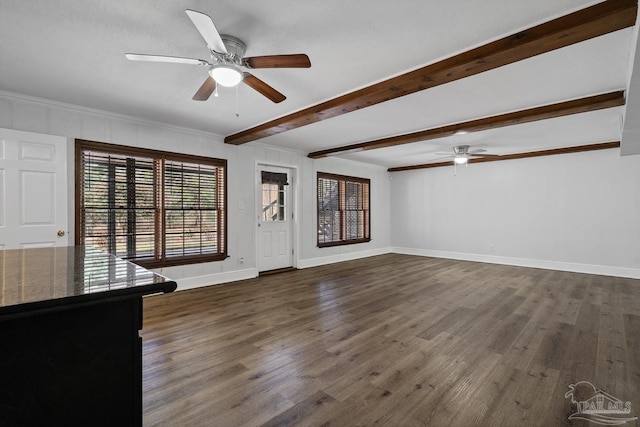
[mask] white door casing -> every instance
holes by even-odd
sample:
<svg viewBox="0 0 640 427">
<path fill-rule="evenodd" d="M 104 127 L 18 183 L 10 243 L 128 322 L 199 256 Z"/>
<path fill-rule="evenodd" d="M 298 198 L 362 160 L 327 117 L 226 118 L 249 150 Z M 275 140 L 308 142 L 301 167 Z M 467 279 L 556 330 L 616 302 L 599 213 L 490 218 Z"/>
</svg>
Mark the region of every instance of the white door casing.
<svg viewBox="0 0 640 427">
<path fill-rule="evenodd" d="M 258 213 L 257 217 L 258 235 L 258 268 L 260 272 L 290 267 L 293 265 L 292 243 L 293 213 L 292 187 L 291 183 L 292 177 L 292 169 L 272 166 L 259 165 L 257 172 L 257 201 Z M 285 176 L 286 183 L 277 181 Z M 268 175 L 263 179 L 263 172 Z"/>
<path fill-rule="evenodd" d="M 0 128 L 0 249 L 12 249 L 51 246 L 68 246 L 67 193 L 67 139 L 62 137 Z"/>
</svg>

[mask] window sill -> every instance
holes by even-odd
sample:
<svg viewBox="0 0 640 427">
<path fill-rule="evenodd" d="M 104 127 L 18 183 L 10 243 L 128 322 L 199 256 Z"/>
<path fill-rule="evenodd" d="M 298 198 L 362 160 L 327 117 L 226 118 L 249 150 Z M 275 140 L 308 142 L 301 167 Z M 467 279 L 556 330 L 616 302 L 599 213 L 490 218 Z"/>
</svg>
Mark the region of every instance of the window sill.
<svg viewBox="0 0 640 427">
<path fill-rule="evenodd" d="M 215 254 L 217 255 L 206 256 L 176 257 L 164 260 L 128 260 L 135 264 L 148 269 L 160 268 L 194 264 L 222 261 L 229 257 L 225 254 Z"/>
<path fill-rule="evenodd" d="M 322 248 L 326 247 L 341 246 L 355 244 L 370 242 L 371 241 L 370 237 L 365 239 L 348 240 L 342 241 L 338 241 L 322 243 L 318 243 L 316 247 Z"/>
</svg>

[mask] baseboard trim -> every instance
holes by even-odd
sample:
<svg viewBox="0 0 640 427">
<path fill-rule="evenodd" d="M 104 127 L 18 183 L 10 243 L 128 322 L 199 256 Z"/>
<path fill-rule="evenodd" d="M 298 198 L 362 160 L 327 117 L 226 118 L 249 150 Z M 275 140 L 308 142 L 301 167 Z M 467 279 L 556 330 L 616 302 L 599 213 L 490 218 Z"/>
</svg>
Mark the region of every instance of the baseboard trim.
<svg viewBox="0 0 640 427">
<path fill-rule="evenodd" d="M 640 269 L 611 266 L 596 265 L 576 263 L 509 257 L 495 256 L 478 254 L 431 250 L 415 248 L 393 247 L 392 252 L 400 254 L 413 255 L 469 261 L 526 267 L 581 273 L 620 277 L 636 279 L 640 279 Z"/>
<path fill-rule="evenodd" d="M 301 269 L 308 268 L 391 253 L 478 262 L 535 268 L 628 278 L 640 279 L 640 269 L 611 266 L 594 265 L 543 260 L 496 256 L 477 254 L 399 247 L 387 247 L 383 248 L 314 258 L 302 260 L 298 260 L 297 268 Z M 176 280 L 178 286 L 177 290 L 185 290 L 255 278 L 259 276 L 259 271 L 255 268 L 241 270 L 180 279 Z"/>
<path fill-rule="evenodd" d="M 363 251 L 333 255 L 323 257 L 319 257 L 301 260 L 298 259 L 297 268 L 301 269 L 336 263 L 339 262 L 347 261 L 385 254 L 393 252 L 391 247 L 387 247 L 383 248 Z"/>
</svg>

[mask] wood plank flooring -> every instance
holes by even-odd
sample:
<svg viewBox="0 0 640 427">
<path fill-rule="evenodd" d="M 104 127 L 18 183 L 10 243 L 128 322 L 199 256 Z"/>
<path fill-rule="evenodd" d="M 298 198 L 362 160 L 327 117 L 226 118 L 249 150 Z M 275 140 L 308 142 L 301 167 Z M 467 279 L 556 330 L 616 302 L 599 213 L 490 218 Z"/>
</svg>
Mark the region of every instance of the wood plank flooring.
<svg viewBox="0 0 640 427">
<path fill-rule="evenodd" d="M 144 424 L 148 426 L 425 426 L 576 426 L 597 425 L 586 421 L 566 419 L 577 409 L 565 395 L 570 384 L 586 381 L 623 401 L 631 401 L 632 416 L 640 416 L 640 280 L 392 254 L 267 276 L 250 280 L 145 298 L 143 332 Z M 639 425 L 637 420 L 624 425 Z"/>
</svg>

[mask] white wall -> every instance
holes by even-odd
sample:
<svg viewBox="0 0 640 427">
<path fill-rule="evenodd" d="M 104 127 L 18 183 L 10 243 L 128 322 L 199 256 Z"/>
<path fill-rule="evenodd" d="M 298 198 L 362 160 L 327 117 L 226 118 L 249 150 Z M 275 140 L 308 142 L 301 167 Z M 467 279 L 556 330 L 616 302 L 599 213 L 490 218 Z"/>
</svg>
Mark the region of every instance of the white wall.
<svg viewBox="0 0 640 427">
<path fill-rule="evenodd" d="M 295 167 L 297 178 L 295 184 L 297 229 L 295 263 L 300 268 L 394 251 L 398 252 L 606 274 L 640 278 L 640 156 L 619 157 L 619 149 L 470 165 L 459 169 L 456 177 L 452 168 L 437 168 L 388 174 L 385 169 L 335 158 L 312 160 L 299 153 L 276 150 L 256 142 L 238 146 L 224 144 L 221 136 L 139 120 L 134 118 L 0 92 L 0 127 L 64 136 L 69 140 L 70 242 L 73 238 L 73 142 L 78 138 L 228 159 L 228 260 L 219 262 L 164 268 L 161 273 L 177 281 L 181 289 L 247 278 L 256 276 L 256 164 L 261 163 Z M 317 171 L 370 178 L 372 187 L 372 242 L 362 244 L 322 248 L 316 246 L 315 186 Z"/>
<path fill-rule="evenodd" d="M 0 93 L 0 127 L 18 130 L 64 136 L 68 138 L 69 190 L 69 240 L 74 242 L 74 191 L 73 148 L 75 138 L 228 159 L 228 257 L 225 261 L 164 268 L 156 271 L 177 281 L 179 289 L 183 289 L 253 277 L 257 276 L 256 255 L 256 166 L 259 163 L 294 167 L 298 175 L 295 183 L 297 230 L 295 264 L 300 268 L 372 255 L 391 251 L 388 227 L 390 221 L 388 173 L 383 168 L 337 159 L 312 160 L 299 153 L 269 148 L 259 143 L 252 143 L 240 146 L 224 144 L 222 136 L 137 119 L 120 115 L 8 93 Z M 316 174 L 318 170 L 362 177 L 371 179 L 372 195 L 372 242 L 333 248 L 317 248 L 315 200 Z M 245 259 L 240 265 L 239 258 Z"/>
<path fill-rule="evenodd" d="M 640 278 L 640 156 L 620 157 L 618 148 L 600 151 L 477 164 L 459 168 L 455 177 L 453 167 L 446 167 L 393 173 L 391 187 L 392 221 L 392 245 L 397 252 L 605 274 Z"/>
</svg>

